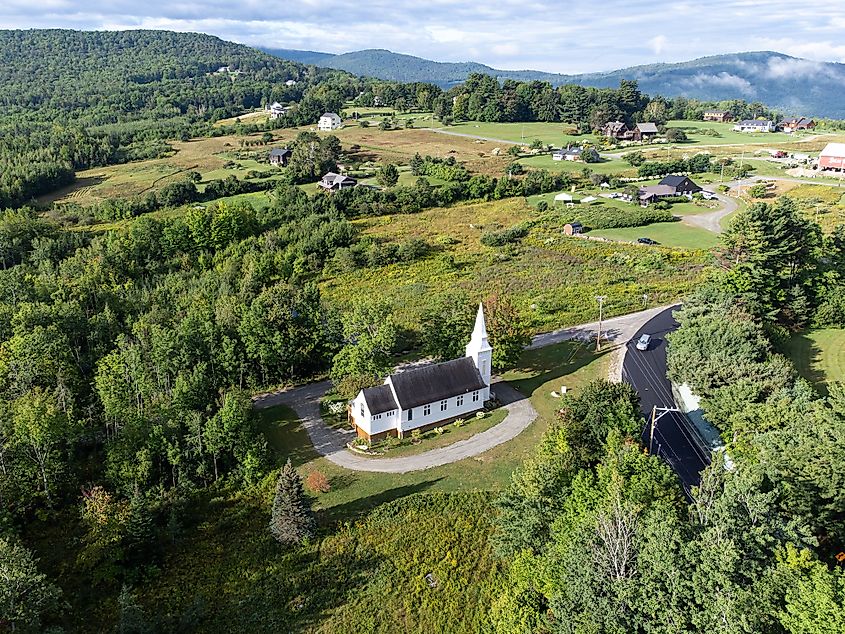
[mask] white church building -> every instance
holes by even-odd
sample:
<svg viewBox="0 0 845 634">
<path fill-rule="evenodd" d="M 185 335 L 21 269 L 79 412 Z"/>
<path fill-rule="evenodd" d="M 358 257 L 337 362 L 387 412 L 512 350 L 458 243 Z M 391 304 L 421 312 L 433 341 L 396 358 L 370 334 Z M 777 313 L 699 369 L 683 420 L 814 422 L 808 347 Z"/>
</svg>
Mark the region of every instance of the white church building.
<svg viewBox="0 0 845 634">
<path fill-rule="evenodd" d="M 378 441 L 390 435 L 401 437 L 415 429 L 425 430 L 451 420 L 471 414 L 483 408 L 485 402 L 490 399 L 490 388 L 492 365 L 492 348 L 489 344 L 483 308 L 480 304 L 474 329 L 466 349 L 466 357 L 394 373 L 387 377 L 383 385 L 362 390 L 350 403 L 349 416 L 359 436 L 370 441 Z"/>
</svg>

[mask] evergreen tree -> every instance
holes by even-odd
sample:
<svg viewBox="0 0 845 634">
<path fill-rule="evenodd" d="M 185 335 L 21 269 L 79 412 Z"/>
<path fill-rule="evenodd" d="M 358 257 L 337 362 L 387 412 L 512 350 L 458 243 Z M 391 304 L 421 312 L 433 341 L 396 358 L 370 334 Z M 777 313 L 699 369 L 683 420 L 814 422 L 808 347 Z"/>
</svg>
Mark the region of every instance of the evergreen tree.
<svg viewBox="0 0 845 634">
<path fill-rule="evenodd" d="M 119 611 L 119 618 L 118 623 L 115 629 L 116 634 L 145 634 L 154 630 L 148 622 L 145 613 L 138 603 L 133 591 L 124 584 L 118 599 Z"/>
<path fill-rule="evenodd" d="M 127 562 L 131 564 L 142 563 L 149 560 L 149 554 L 155 538 L 154 528 L 152 515 L 142 495 L 136 490 L 129 508 L 129 515 L 127 519 L 125 538 L 125 554 Z"/>
<path fill-rule="evenodd" d="M 297 544 L 313 535 L 315 528 L 315 520 L 311 511 L 305 500 L 302 480 L 288 459 L 277 482 L 270 523 L 270 530 L 274 537 L 282 544 Z"/>
</svg>

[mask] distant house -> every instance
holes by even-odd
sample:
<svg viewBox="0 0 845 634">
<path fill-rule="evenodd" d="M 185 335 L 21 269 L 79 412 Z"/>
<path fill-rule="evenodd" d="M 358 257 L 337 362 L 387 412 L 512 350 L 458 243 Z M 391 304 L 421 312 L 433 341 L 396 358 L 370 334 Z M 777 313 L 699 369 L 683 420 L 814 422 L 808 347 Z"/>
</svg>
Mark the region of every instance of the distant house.
<svg viewBox="0 0 845 634">
<path fill-rule="evenodd" d="M 732 120 L 732 115 L 729 111 L 721 110 L 705 110 L 703 114 L 703 121 L 722 122 L 728 122 Z"/>
<path fill-rule="evenodd" d="M 631 133 L 624 122 L 618 121 L 611 121 L 604 125 L 601 130 L 602 134 L 608 138 L 613 138 L 619 140 L 631 138 Z"/>
<path fill-rule="evenodd" d="M 635 128 L 631 131 L 631 135 L 634 140 L 640 141 L 649 140 L 657 136 L 659 133 L 658 129 L 655 123 L 650 123 L 638 123 Z"/>
<path fill-rule="evenodd" d="M 816 126 L 815 120 L 803 117 L 798 118 L 793 118 L 782 121 L 779 126 L 782 131 L 790 134 L 797 131 L 804 130 L 811 130 L 815 128 Z"/>
<path fill-rule="evenodd" d="M 832 171 L 845 172 L 845 143 L 828 143 L 819 155 L 819 169 Z"/>
<path fill-rule="evenodd" d="M 552 155 L 553 161 L 560 161 L 564 160 L 569 161 L 574 161 L 581 160 L 581 156 L 583 151 L 581 147 L 573 147 L 575 148 L 560 149 L 555 151 Z"/>
<path fill-rule="evenodd" d="M 285 82 L 285 84 L 288 88 L 289 87 L 296 85 L 297 82 L 295 80 L 291 79 L 290 79 Z"/>
<path fill-rule="evenodd" d="M 571 203 L 573 202 L 573 196 L 569 193 L 563 192 L 558 194 L 554 196 L 554 201 L 558 202 Z"/>
<path fill-rule="evenodd" d="M 338 174 L 331 172 L 324 175 L 318 184 L 319 187 L 327 191 L 333 191 L 353 187 L 357 184 L 356 180 L 348 176 Z"/>
<path fill-rule="evenodd" d="M 639 190 L 639 200 L 642 205 L 646 206 L 661 199 L 679 196 L 685 196 L 690 197 L 703 189 L 686 176 L 676 175 L 671 175 L 663 178 L 658 185 L 644 187 Z"/>
<path fill-rule="evenodd" d="M 292 154 L 291 150 L 287 148 L 274 148 L 270 150 L 269 157 L 269 163 L 273 165 L 286 166 Z"/>
<path fill-rule="evenodd" d="M 775 124 L 770 120 L 758 120 L 744 120 L 740 121 L 733 126 L 733 130 L 736 131 L 749 133 L 766 132 L 773 132 L 775 129 Z"/>
<path fill-rule="evenodd" d="M 583 225 L 579 222 L 575 221 L 570 223 L 565 224 L 563 229 L 565 235 L 569 236 L 578 235 L 583 232 Z"/>
<path fill-rule="evenodd" d="M 275 102 L 269 107 L 270 117 L 272 119 L 278 119 L 283 117 L 288 113 L 288 108 L 286 108 L 279 103 Z"/>
<path fill-rule="evenodd" d="M 318 129 L 322 131 L 332 131 L 340 128 L 342 124 L 342 120 L 338 114 L 331 112 L 327 112 L 321 116 L 318 122 Z"/>
<path fill-rule="evenodd" d="M 698 192 L 702 191 L 702 187 L 698 185 L 687 176 L 677 175 L 667 175 L 659 182 L 658 186 L 667 186 L 673 188 L 674 195 L 681 195 L 690 196 Z"/>
</svg>

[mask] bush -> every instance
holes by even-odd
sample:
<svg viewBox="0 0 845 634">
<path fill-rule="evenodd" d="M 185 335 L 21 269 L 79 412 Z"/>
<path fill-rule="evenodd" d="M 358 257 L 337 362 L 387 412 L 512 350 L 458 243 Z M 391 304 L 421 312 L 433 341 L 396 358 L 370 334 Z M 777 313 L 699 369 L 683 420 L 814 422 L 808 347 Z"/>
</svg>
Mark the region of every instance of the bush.
<svg viewBox="0 0 845 634">
<path fill-rule="evenodd" d="M 547 211 L 549 207 L 548 201 L 542 200 L 538 203 L 537 207 L 538 211 L 543 212 Z"/>
<path fill-rule="evenodd" d="M 563 223 L 578 221 L 590 229 L 603 229 L 612 228 L 635 227 L 658 222 L 670 222 L 674 219 L 667 203 L 663 209 L 660 202 L 646 208 L 634 205 L 627 209 L 622 209 L 599 204 L 575 210 L 568 210 L 561 219 Z"/>
<path fill-rule="evenodd" d="M 481 243 L 486 246 L 493 247 L 500 247 L 508 244 L 517 242 L 528 234 L 528 227 L 522 224 L 500 231 L 484 233 L 481 237 Z"/>
<path fill-rule="evenodd" d="M 308 474 L 305 481 L 306 487 L 313 492 L 318 493 L 327 493 L 331 488 L 328 478 L 322 472 L 315 470 Z"/>
</svg>

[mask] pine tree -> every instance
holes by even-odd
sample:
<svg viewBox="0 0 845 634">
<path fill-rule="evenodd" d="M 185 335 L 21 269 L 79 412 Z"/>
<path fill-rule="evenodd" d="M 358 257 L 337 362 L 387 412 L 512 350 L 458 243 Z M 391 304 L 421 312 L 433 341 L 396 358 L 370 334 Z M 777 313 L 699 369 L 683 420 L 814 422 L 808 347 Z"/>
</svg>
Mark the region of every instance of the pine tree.
<svg viewBox="0 0 845 634">
<path fill-rule="evenodd" d="M 149 560 L 149 553 L 155 537 L 153 519 L 149 509 L 140 492 L 136 491 L 131 502 L 126 527 L 125 541 L 126 549 L 126 557 L 129 563 L 141 563 Z"/>
<path fill-rule="evenodd" d="M 118 599 L 119 611 L 119 620 L 115 630 L 116 634 L 146 634 L 152 631 L 145 614 L 142 608 L 138 603 L 134 593 L 127 585 L 123 585 L 121 592 Z"/>
<path fill-rule="evenodd" d="M 288 458 L 277 482 L 270 523 L 270 531 L 279 542 L 285 544 L 294 544 L 299 543 L 313 535 L 315 527 L 315 521 L 311 510 L 305 500 L 302 481 Z"/>
</svg>

